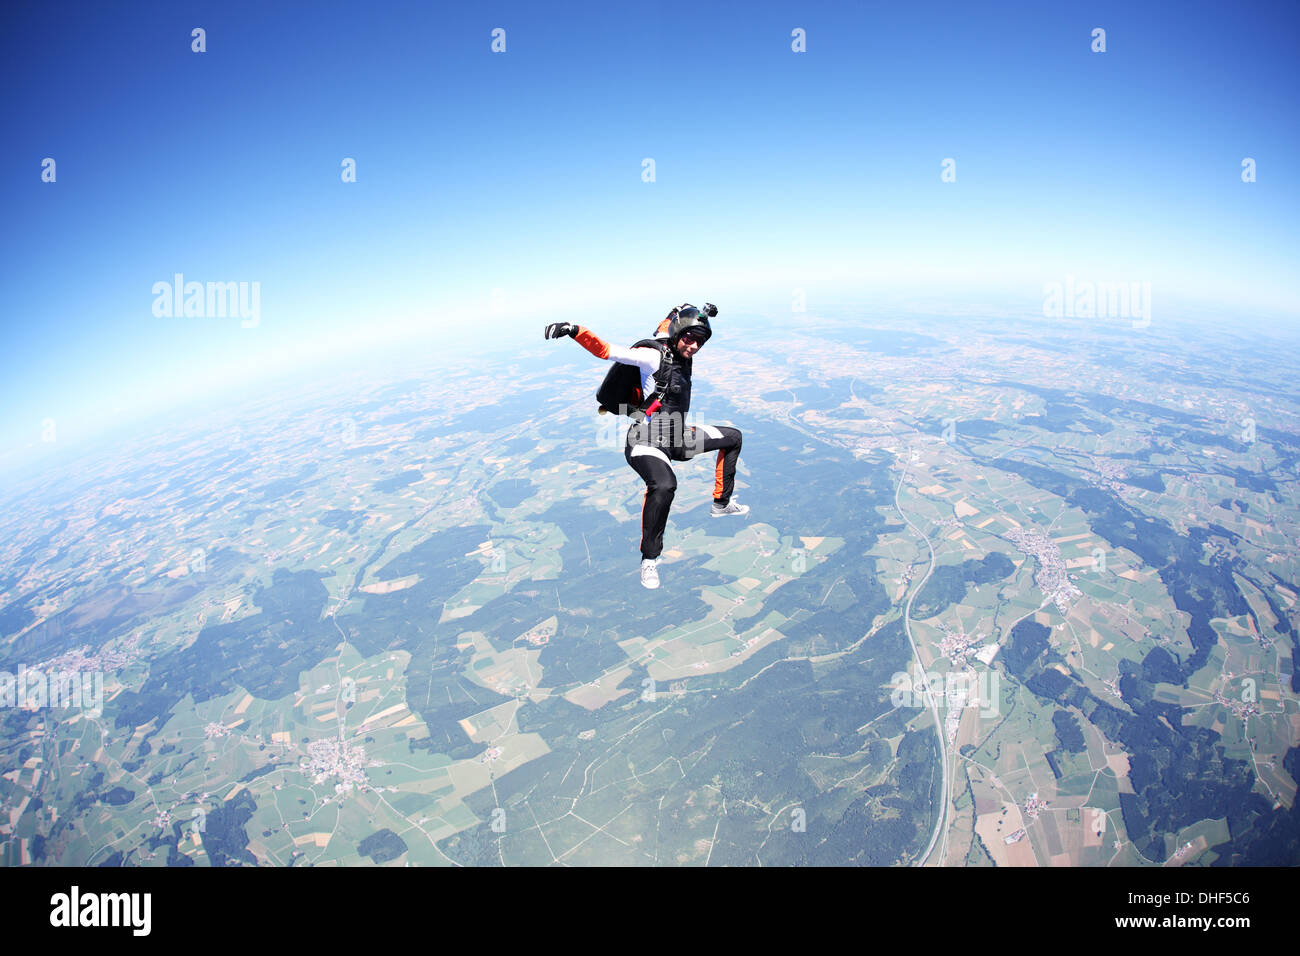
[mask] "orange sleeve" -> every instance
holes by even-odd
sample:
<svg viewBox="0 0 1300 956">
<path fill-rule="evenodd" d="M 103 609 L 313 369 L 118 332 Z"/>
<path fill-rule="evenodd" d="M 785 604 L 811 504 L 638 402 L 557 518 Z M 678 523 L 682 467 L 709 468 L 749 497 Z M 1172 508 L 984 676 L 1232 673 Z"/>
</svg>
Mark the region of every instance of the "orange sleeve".
<svg viewBox="0 0 1300 956">
<path fill-rule="evenodd" d="M 584 327 L 579 326 L 575 337 L 576 341 L 596 357 L 603 359 L 609 358 L 609 344 Z"/>
</svg>

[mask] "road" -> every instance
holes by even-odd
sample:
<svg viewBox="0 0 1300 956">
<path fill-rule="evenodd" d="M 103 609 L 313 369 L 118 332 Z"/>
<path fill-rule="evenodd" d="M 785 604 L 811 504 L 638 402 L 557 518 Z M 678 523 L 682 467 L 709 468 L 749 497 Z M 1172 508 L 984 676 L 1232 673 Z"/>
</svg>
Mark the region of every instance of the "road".
<svg viewBox="0 0 1300 956">
<path fill-rule="evenodd" d="M 918 865 L 923 865 L 928 861 L 941 834 L 945 833 L 950 779 L 943 720 L 939 717 L 938 698 L 931 693 L 933 689 L 927 687 L 926 691 L 931 700 L 931 709 L 938 738 L 940 760 L 943 773 L 939 812 L 933 833 L 925 851 L 918 860 Z M 895 508 L 909 528 L 925 541 L 930 557 L 930 562 L 925 575 L 909 596 L 903 615 L 905 630 L 917 667 L 917 673 L 923 676 L 926 672 L 926 667 L 919 654 L 910 629 L 910 614 L 915 597 L 920 593 L 934 568 L 935 554 L 930 540 L 908 517 L 901 507 L 899 497 L 907 472 L 907 466 L 905 462 L 895 492 Z"/>
</svg>

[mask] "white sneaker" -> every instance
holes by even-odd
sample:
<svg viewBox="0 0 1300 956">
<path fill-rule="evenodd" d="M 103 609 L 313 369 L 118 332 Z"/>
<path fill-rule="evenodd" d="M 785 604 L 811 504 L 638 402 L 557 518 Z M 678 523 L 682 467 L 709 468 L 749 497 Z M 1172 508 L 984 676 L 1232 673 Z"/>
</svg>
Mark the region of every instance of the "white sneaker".
<svg viewBox="0 0 1300 956">
<path fill-rule="evenodd" d="M 657 570 L 657 559 L 643 559 L 640 571 L 641 582 L 643 586 L 649 589 L 655 589 L 659 587 L 660 583 Z"/>
<path fill-rule="evenodd" d="M 719 507 L 716 502 L 712 505 L 710 517 L 720 517 L 730 515 L 736 515 L 741 516 L 745 515 L 750 511 L 749 507 L 745 505 L 741 505 L 733 498 L 726 507 Z"/>
</svg>

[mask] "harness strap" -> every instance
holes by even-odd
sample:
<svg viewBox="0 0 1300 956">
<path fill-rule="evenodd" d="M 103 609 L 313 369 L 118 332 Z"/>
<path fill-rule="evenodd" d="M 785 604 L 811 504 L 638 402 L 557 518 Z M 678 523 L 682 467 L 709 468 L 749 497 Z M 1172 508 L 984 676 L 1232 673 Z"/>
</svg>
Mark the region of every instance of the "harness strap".
<svg viewBox="0 0 1300 956">
<path fill-rule="evenodd" d="M 667 371 L 673 366 L 673 360 L 667 345 L 652 339 L 639 341 L 632 347 L 652 347 L 660 351 L 661 357 L 660 367 L 654 375 L 655 389 L 651 395 L 644 396 L 639 410 L 647 419 L 651 416 L 661 407 L 669 377 Z"/>
</svg>

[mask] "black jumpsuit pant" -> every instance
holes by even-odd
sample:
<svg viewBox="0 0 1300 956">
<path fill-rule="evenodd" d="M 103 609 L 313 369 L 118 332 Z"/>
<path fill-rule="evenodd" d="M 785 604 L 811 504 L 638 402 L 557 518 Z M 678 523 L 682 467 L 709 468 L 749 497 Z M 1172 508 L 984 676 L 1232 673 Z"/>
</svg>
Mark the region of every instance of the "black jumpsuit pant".
<svg viewBox="0 0 1300 956">
<path fill-rule="evenodd" d="M 646 422 L 633 422 L 627 434 L 625 458 L 646 484 L 641 517 L 641 553 L 643 558 L 654 559 L 661 555 L 667 517 L 678 486 L 670 461 L 687 461 L 700 454 L 717 451 L 713 500 L 720 506 L 728 505 L 733 492 L 735 471 L 742 444 L 741 430 L 727 426 L 685 426 L 682 416 L 660 410 Z"/>
</svg>

